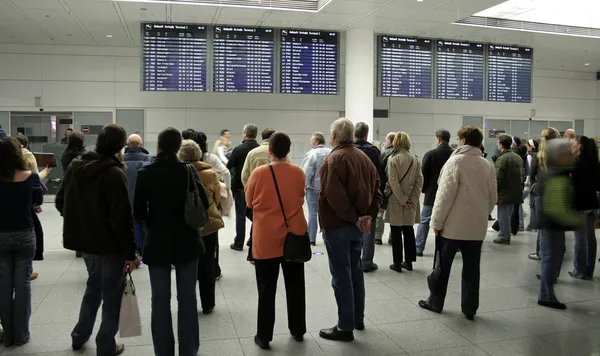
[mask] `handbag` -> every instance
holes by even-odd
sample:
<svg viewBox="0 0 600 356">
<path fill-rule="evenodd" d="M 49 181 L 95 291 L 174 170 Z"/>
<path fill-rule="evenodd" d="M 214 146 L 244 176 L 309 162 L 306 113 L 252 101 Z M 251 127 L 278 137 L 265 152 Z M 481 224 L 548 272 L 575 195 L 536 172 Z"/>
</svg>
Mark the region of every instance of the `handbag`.
<svg viewBox="0 0 600 356">
<path fill-rule="evenodd" d="M 121 309 L 120 312 L 119 324 L 120 336 L 122 338 L 134 337 L 142 335 L 141 321 L 135 286 L 130 272 L 128 272 L 125 277 Z"/>
<path fill-rule="evenodd" d="M 225 216 L 229 216 L 233 205 L 234 204 L 231 189 L 227 188 L 225 184 L 221 182 L 220 183 L 220 187 L 221 203 L 220 203 L 222 215 Z"/>
<path fill-rule="evenodd" d="M 285 261 L 289 262 L 304 263 L 309 261 L 312 257 L 312 253 L 308 231 L 303 235 L 296 235 L 291 232 L 285 212 L 274 170 L 271 164 L 269 167 L 272 175 L 280 206 L 283 216 L 287 232 L 285 239 L 284 246 L 283 257 Z"/>
<path fill-rule="evenodd" d="M 192 229 L 200 231 L 207 225 L 208 219 L 207 210 L 203 203 L 197 186 L 195 183 L 195 177 L 197 176 L 197 172 L 194 166 L 186 164 L 187 174 L 187 179 L 186 198 L 184 210 L 184 217 L 187 225 Z"/>
<path fill-rule="evenodd" d="M 390 183 L 386 183 L 386 186 L 384 192 L 384 196 L 383 201 L 381 207 L 381 209 L 387 209 L 387 207 L 389 200 L 393 193 L 389 184 Z M 413 165 L 414 161 L 414 158 L 411 154 L 411 163 L 408 169 L 403 176 L 399 182 L 399 186 L 403 181 L 407 175 L 410 171 Z"/>
<path fill-rule="evenodd" d="M 442 237 L 438 234 L 436 234 L 435 239 L 435 248 L 433 265 L 431 273 L 427 277 L 427 283 L 430 291 L 432 295 L 438 296 L 443 294 L 443 287 L 437 283 L 441 278 L 442 274 L 442 268 L 440 246 L 441 242 L 440 240 Z"/>
</svg>

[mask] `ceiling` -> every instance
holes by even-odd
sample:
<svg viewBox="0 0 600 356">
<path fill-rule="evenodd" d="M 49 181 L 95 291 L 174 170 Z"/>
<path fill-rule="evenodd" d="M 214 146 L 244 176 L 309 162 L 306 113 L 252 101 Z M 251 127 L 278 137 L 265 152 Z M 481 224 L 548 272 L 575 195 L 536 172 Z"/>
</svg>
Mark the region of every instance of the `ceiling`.
<svg viewBox="0 0 600 356">
<path fill-rule="evenodd" d="M 600 40 L 593 39 L 454 25 L 452 22 L 502 3 L 501 0 L 381 0 L 333 0 L 318 13 L 240 8 L 102 0 L 0 0 L 0 43 L 95 46 L 138 47 L 140 40 L 140 23 L 145 22 L 172 22 L 208 24 L 224 24 L 254 26 L 293 27 L 343 31 L 356 28 L 371 29 L 377 33 L 490 42 L 534 47 L 535 67 L 543 69 L 559 69 L 591 72 L 600 71 Z"/>
</svg>

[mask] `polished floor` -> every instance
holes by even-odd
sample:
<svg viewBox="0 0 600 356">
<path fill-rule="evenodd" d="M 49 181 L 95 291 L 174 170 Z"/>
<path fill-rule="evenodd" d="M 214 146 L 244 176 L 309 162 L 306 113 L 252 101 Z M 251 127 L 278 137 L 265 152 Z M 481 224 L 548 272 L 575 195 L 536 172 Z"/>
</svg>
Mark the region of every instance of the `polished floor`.
<svg viewBox="0 0 600 356">
<path fill-rule="evenodd" d="M 493 235 L 489 233 L 483 246 L 480 309 L 474 322 L 466 320 L 460 312 L 460 255 L 455 261 L 444 312 L 440 315 L 424 311 L 416 303 L 427 296 L 426 276 L 431 269 L 433 241 L 429 241 L 424 258 L 419 259 L 413 272 L 396 273 L 388 269 L 391 259 L 391 246 L 377 246 L 375 261 L 381 266 L 378 271 L 365 275 L 367 295 L 365 331 L 355 333 L 356 340 L 351 343 L 336 343 L 319 338 L 318 330 L 336 324 L 336 306 L 331 286 L 326 252 L 321 240 L 313 252 L 318 252 L 306 267 L 307 324 L 309 332 L 301 344 L 294 342 L 286 329 L 285 291 L 280 277 L 275 334 L 271 351 L 262 351 L 252 341 L 256 325 L 257 296 L 253 266 L 245 261 L 246 254 L 229 250 L 228 245 L 233 236 L 233 220 L 229 217 L 220 235 L 223 278 L 217 284 L 217 306 L 212 316 L 199 315 L 201 340 L 200 355 L 242 356 L 271 355 L 318 356 L 322 355 L 343 356 L 425 355 L 432 356 L 537 355 L 541 356 L 562 355 L 587 356 L 600 354 L 600 281 L 578 281 L 568 276 L 572 261 L 572 235 L 568 236 L 568 253 L 556 291 L 561 301 L 568 304 L 568 310 L 559 312 L 536 306 L 538 282 L 535 276 L 540 263 L 526 258 L 535 244 L 535 234 L 521 232 L 509 246 L 492 244 Z M 75 352 L 70 350 L 70 332 L 76 321 L 81 297 L 85 287 L 86 271 L 83 261 L 75 258 L 74 253 L 62 249 L 61 216 L 47 203 L 41 216 L 46 234 L 46 260 L 34 264 L 40 278 L 32 282 L 33 312 L 31 319 L 31 342 L 25 346 L 3 349 L 0 345 L 0 355 L 31 355 L 48 356 L 95 355 L 94 342 L 89 342 L 86 350 Z M 150 328 L 150 287 L 147 268 L 143 266 L 134 273 L 144 334 L 140 337 L 119 340 L 127 345 L 124 355 L 154 356 Z M 176 319 L 176 294 L 173 288 L 172 308 Z"/>
</svg>

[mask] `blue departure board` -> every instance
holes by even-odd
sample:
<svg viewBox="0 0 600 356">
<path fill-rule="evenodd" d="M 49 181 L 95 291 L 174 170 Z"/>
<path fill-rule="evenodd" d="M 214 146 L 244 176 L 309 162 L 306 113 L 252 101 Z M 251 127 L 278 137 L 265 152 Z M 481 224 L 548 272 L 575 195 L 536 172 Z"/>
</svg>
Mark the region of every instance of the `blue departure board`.
<svg viewBox="0 0 600 356">
<path fill-rule="evenodd" d="M 436 56 L 437 78 L 437 99 L 484 100 L 484 45 L 479 43 L 475 43 L 441 40 L 436 40 L 437 49 Z"/>
<path fill-rule="evenodd" d="M 488 100 L 493 101 L 510 102 L 531 103 L 532 72 L 532 62 L 533 50 L 530 48 L 502 45 L 498 45 L 490 44 L 488 55 Z"/>
<path fill-rule="evenodd" d="M 281 93 L 306 94 L 338 94 L 338 42 L 339 34 L 336 32 L 309 30 L 282 29 L 280 33 L 281 37 L 280 88 Z"/>
<path fill-rule="evenodd" d="M 206 91 L 207 26 L 197 25 L 189 25 L 144 23 L 142 27 L 142 73 L 142 90 L 151 91 Z"/>
<path fill-rule="evenodd" d="M 216 26 L 214 30 L 213 46 L 214 70 L 214 92 L 240 92 L 269 93 L 273 92 L 274 86 L 274 30 L 265 28 L 231 27 Z"/>
<path fill-rule="evenodd" d="M 392 36 L 379 36 L 378 47 L 379 45 L 379 92 L 381 96 L 399 97 L 408 98 L 432 98 L 432 40 Z"/>
</svg>

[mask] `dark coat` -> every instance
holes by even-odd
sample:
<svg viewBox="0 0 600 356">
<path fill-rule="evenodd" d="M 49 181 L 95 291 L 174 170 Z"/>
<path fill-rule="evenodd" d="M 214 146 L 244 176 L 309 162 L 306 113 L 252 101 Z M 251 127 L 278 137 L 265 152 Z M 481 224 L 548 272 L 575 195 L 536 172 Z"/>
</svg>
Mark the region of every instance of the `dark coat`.
<svg viewBox="0 0 600 356">
<path fill-rule="evenodd" d="M 187 193 L 188 171 L 187 164 L 179 161 L 176 157 L 159 154 L 152 163 L 142 168 L 138 172 L 134 202 L 134 217 L 144 228 L 145 237 L 143 241 L 144 263 L 151 265 L 172 264 L 184 263 L 201 257 L 206 251 L 199 231 L 189 228 L 184 217 L 184 209 Z M 199 176 L 195 173 L 195 183 L 200 192 L 200 196 L 206 208 L 210 207 L 206 191 Z"/>
<path fill-rule="evenodd" d="M 424 157 L 422 163 L 423 185 L 423 193 L 425 194 L 424 205 L 430 206 L 434 205 L 436 195 L 438 187 L 438 181 L 442 168 L 451 156 L 453 149 L 446 143 L 442 143 L 436 148 L 427 152 Z"/>
<path fill-rule="evenodd" d="M 227 168 L 231 171 L 232 175 L 232 180 L 231 187 L 232 191 L 239 190 L 243 190 L 244 188 L 241 177 L 242 172 L 245 161 L 248 154 L 251 150 L 260 146 L 256 140 L 244 140 L 242 144 L 234 148 L 229 159 L 227 164 Z"/>
<path fill-rule="evenodd" d="M 127 185 L 127 179 L 122 164 L 113 156 L 106 156 L 93 152 L 88 152 L 79 159 L 73 160 L 66 172 L 56 196 L 56 207 L 63 217 L 63 242 L 66 249 L 97 255 L 121 255 L 128 260 L 135 260 L 135 252 L 136 248 L 131 210 L 128 198 Z"/>
<path fill-rule="evenodd" d="M 128 185 L 129 193 L 129 197 L 130 203 L 133 207 L 133 200 L 134 196 L 137 177 L 137 172 L 143 167 L 151 162 L 152 160 L 151 156 L 144 152 L 145 150 L 141 147 L 128 147 L 123 157 L 127 170 Z"/>
<path fill-rule="evenodd" d="M 357 140 L 354 145 L 360 150 L 366 154 L 374 165 L 378 173 L 381 183 L 382 171 L 381 158 L 381 154 L 380 150 L 369 142 L 365 140 Z"/>
<path fill-rule="evenodd" d="M 65 150 L 61 155 L 61 163 L 63 171 L 63 173 L 66 173 L 67 169 L 71 163 L 74 159 L 85 154 L 87 150 L 83 149 L 81 151 L 77 152 L 69 152 Z"/>
<path fill-rule="evenodd" d="M 600 168 L 597 161 L 584 159 L 579 156 L 575 159 L 573 172 L 572 173 L 572 179 L 574 192 L 573 195 L 573 203 L 575 210 L 583 211 L 584 210 L 594 210 L 600 208 L 597 193 L 600 189 Z"/>
<path fill-rule="evenodd" d="M 523 201 L 523 177 L 524 171 L 523 167 L 524 163 L 520 156 L 510 150 L 507 150 L 500 153 L 496 160 L 495 165 L 498 193 L 498 205 L 505 204 L 521 204 Z"/>
</svg>

